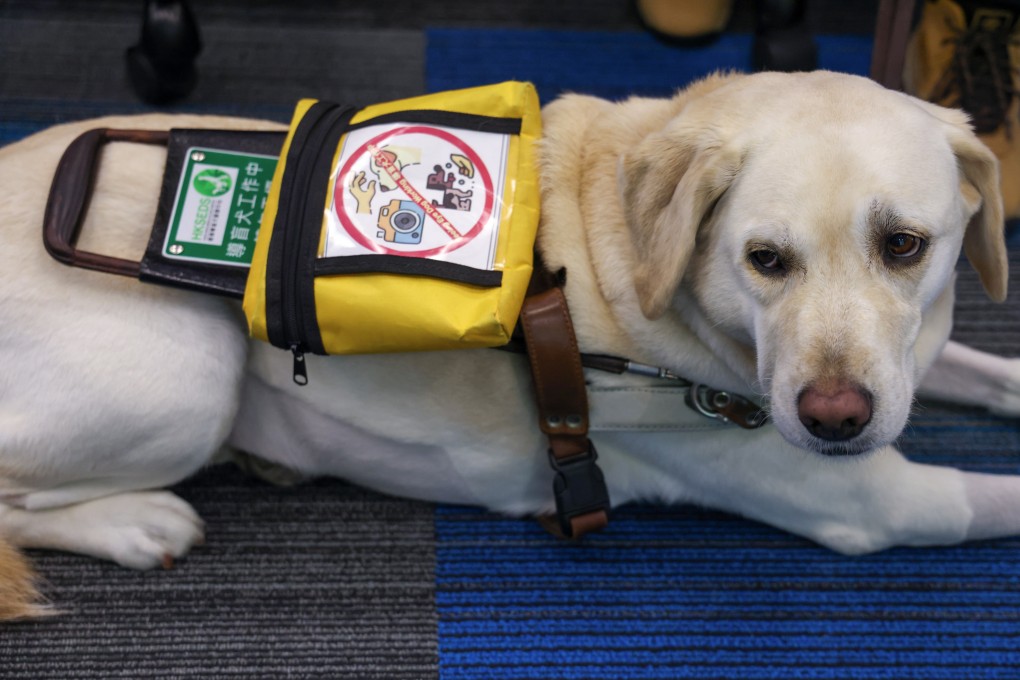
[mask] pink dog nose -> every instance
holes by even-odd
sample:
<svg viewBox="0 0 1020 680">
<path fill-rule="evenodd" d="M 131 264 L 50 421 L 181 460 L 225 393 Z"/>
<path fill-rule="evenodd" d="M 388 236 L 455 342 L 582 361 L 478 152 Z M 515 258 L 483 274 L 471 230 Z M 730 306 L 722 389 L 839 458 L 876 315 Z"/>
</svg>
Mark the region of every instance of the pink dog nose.
<svg viewBox="0 0 1020 680">
<path fill-rule="evenodd" d="M 810 385 L 798 397 L 798 413 L 800 421 L 809 432 L 818 438 L 830 441 L 845 441 L 858 436 L 869 422 L 872 414 L 872 399 L 868 392 L 857 386 L 842 382 L 832 384 Z"/>
</svg>

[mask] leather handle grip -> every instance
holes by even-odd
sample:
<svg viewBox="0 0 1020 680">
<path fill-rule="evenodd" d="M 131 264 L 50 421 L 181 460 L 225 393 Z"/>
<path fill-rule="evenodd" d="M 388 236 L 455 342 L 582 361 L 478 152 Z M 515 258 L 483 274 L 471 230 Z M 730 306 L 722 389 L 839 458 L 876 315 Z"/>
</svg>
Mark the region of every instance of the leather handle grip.
<svg viewBox="0 0 1020 680">
<path fill-rule="evenodd" d="M 140 263 L 115 257 L 78 250 L 76 245 L 94 187 L 97 162 L 101 148 L 108 142 L 117 141 L 166 145 L 169 138 L 168 131 L 128 130 L 97 128 L 83 133 L 71 143 L 59 161 L 51 187 L 44 216 L 43 233 L 44 246 L 49 254 L 62 263 L 87 269 L 138 278 L 140 272 Z"/>
</svg>

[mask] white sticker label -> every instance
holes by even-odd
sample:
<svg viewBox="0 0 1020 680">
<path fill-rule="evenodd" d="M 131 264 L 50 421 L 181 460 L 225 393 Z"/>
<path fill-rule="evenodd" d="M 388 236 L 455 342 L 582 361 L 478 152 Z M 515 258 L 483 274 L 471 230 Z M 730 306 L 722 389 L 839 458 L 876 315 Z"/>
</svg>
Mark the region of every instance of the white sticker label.
<svg viewBox="0 0 1020 680">
<path fill-rule="evenodd" d="M 509 140 L 509 135 L 418 124 L 401 123 L 366 127 L 347 133 L 333 177 L 334 185 L 333 203 L 327 213 L 327 233 L 323 257 L 375 254 L 385 254 L 441 260 L 485 270 L 493 270 L 503 196 Z"/>
</svg>

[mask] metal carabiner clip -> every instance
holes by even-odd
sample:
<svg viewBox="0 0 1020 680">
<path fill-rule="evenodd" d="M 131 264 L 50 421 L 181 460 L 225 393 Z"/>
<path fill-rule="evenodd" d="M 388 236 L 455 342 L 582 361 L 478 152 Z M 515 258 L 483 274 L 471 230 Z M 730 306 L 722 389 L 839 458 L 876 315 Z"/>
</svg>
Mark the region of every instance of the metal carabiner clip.
<svg viewBox="0 0 1020 680">
<path fill-rule="evenodd" d="M 729 419 L 718 410 L 729 405 L 731 398 L 727 392 L 713 390 L 695 382 L 690 387 L 686 397 L 686 401 L 689 407 L 706 417 L 729 422 Z"/>
<path fill-rule="evenodd" d="M 685 399 L 688 406 L 699 413 L 707 417 L 735 424 L 746 429 L 755 429 L 765 424 L 768 419 L 767 411 L 756 404 L 738 395 L 733 395 L 725 391 L 717 390 L 696 383 L 691 385 Z"/>
</svg>

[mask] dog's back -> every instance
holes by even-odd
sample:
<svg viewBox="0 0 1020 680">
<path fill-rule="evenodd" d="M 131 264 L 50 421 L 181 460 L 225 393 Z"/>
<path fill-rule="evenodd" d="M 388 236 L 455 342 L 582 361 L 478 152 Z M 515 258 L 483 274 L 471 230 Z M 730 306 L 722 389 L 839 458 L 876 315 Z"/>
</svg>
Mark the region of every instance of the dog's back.
<svg viewBox="0 0 1020 680">
<path fill-rule="evenodd" d="M 4 247 L 0 249 L 0 365 L 4 366 L 0 398 L 0 518 L 7 541 L 22 546 L 58 544 L 75 531 L 72 521 L 49 523 L 43 535 L 20 520 L 39 510 L 69 507 L 129 490 L 160 488 L 205 465 L 225 438 L 233 417 L 248 344 L 235 305 L 216 298 L 156 287 L 119 277 L 66 267 L 49 257 L 42 247 L 41 228 L 50 183 L 61 155 L 75 137 L 91 128 L 268 127 L 259 121 L 188 116 L 153 116 L 104 119 L 55 127 L 0 150 L 0 211 Z M 114 143 L 104 149 L 97 186 L 79 242 L 81 249 L 138 260 L 146 246 L 156 206 L 165 156 L 162 148 Z M 35 592 L 27 565 L 6 543 L 0 546 L 0 619 L 37 614 L 44 611 L 31 605 Z M 100 556 L 118 551 L 157 565 L 164 557 L 164 547 L 144 546 L 122 532 L 119 538 L 97 532 L 88 537 Z M 203 443 L 194 441 L 195 428 L 202 433 Z M 103 512 L 112 517 L 111 504 Z"/>
</svg>

